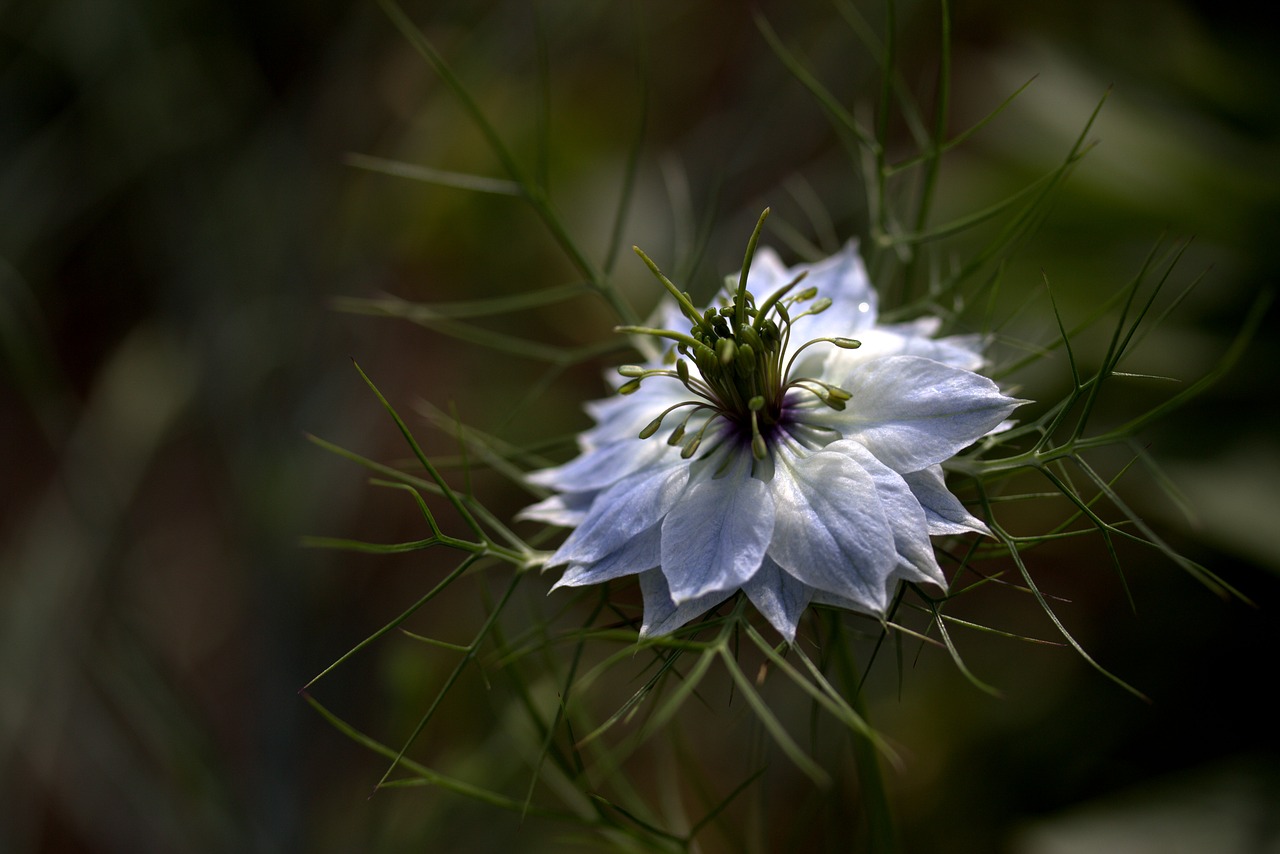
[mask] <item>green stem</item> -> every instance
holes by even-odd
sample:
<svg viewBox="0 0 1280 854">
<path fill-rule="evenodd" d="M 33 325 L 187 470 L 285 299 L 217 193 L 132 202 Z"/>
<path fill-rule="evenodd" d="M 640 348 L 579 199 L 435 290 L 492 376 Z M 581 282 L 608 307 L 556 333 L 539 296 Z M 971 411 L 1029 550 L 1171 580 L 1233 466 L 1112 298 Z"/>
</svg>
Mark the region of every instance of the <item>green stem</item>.
<svg viewBox="0 0 1280 854">
<path fill-rule="evenodd" d="M 852 744 L 861 796 L 868 824 L 869 838 L 868 850 L 880 854 L 894 854 L 900 850 L 899 841 L 884 782 L 880 754 L 875 741 L 863 732 L 851 731 L 853 740 Z M 833 612 L 830 617 L 839 673 L 850 704 L 863 721 L 869 722 L 856 663 L 851 654 L 840 616 Z"/>
<path fill-rule="evenodd" d="M 519 186 L 523 197 L 533 208 L 552 236 L 593 289 L 603 297 L 620 319 L 629 323 L 639 320 L 634 309 L 572 240 L 563 221 L 551 201 L 545 185 L 528 180 L 489 119 L 434 46 L 416 26 L 395 0 L 378 0 L 384 12 L 415 49 L 432 67 L 458 99 L 513 182 Z"/>
</svg>

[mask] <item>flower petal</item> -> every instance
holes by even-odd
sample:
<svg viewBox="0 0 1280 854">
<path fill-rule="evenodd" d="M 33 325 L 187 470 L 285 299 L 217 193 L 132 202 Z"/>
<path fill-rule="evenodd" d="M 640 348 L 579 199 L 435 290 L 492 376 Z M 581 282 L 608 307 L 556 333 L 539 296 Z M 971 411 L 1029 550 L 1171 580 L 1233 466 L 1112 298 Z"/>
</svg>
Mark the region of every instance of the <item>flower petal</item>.
<svg viewBox="0 0 1280 854">
<path fill-rule="evenodd" d="M 760 299 L 764 299 L 778 288 L 788 283 L 798 272 L 787 268 L 778 255 L 771 247 L 760 247 L 752 260 L 747 283 L 748 290 Z M 736 290 L 739 276 L 732 276 L 721 295 L 726 298 L 731 297 L 730 290 Z"/>
<path fill-rule="evenodd" d="M 983 343 L 981 336 L 971 335 L 952 336 L 936 340 L 918 333 L 936 328 L 936 318 L 922 318 L 917 322 L 889 327 L 880 326 L 862 331 L 855 336 L 861 346 L 855 349 L 846 350 L 830 346 L 814 346 L 801 355 L 792 370 L 792 376 L 819 376 L 830 381 L 838 381 L 846 378 L 859 366 L 871 361 L 897 355 L 912 355 L 930 359 L 953 367 L 971 371 L 980 369 L 985 361 L 981 354 Z"/>
<path fill-rule="evenodd" d="M 623 545 L 602 559 L 587 563 L 571 563 L 551 590 L 566 587 L 580 586 L 599 583 L 627 575 L 636 574 L 659 566 L 661 547 L 661 524 L 656 524 L 631 538 Z"/>
<path fill-rule="evenodd" d="M 628 395 L 617 395 L 586 404 L 585 409 L 597 423 L 579 437 L 580 446 L 585 451 L 616 442 L 635 439 L 643 428 L 660 413 L 672 405 L 688 400 L 690 396 L 680 383 L 665 377 L 650 377 L 643 382 L 638 390 Z M 658 439 L 665 438 L 684 415 L 673 412 L 669 421 L 665 422 L 669 427 Z M 644 367 L 657 369 L 668 367 L 660 364 L 649 364 Z"/>
<path fill-rule="evenodd" d="M 813 597 L 812 589 L 785 571 L 771 558 L 766 557 L 759 570 L 741 587 L 755 607 L 783 637 L 789 644 L 794 642 L 799 619 Z"/>
<path fill-rule="evenodd" d="M 751 476 L 750 452 L 744 449 L 721 477 L 705 477 L 685 491 L 668 513 L 662 526 L 662 569 L 667 579 L 672 600 L 677 603 L 693 600 L 714 592 L 736 590 L 759 569 L 772 536 L 774 525 L 773 502 L 766 484 Z"/>
<path fill-rule="evenodd" d="M 858 241 L 849 241 L 839 252 L 814 264 L 801 264 L 789 269 L 779 285 L 784 284 L 803 272 L 809 273 L 796 290 L 816 286 L 819 296 L 831 299 L 832 303 L 828 309 L 818 314 L 797 318 L 792 325 L 792 341 L 795 346 L 817 338 L 832 337 L 858 337 L 861 332 L 872 329 L 876 319 L 878 298 L 870 283 L 866 269 L 858 250 Z M 766 294 L 757 293 L 762 299 Z"/>
<path fill-rule="evenodd" d="M 897 472 L 916 471 L 942 462 L 987 433 L 1023 402 L 1003 395 L 994 382 L 978 374 L 918 356 L 889 356 L 862 364 L 836 383 L 852 395 L 844 412 L 817 411 L 809 420 L 839 430 L 845 438 L 856 440 Z"/>
<path fill-rule="evenodd" d="M 606 489 L 634 473 L 657 464 L 667 455 L 678 461 L 678 452 L 668 453 L 673 450 L 663 442 L 635 440 L 611 443 L 592 450 L 588 450 L 563 465 L 529 473 L 526 477 L 531 483 L 564 492 L 585 492 Z"/>
<path fill-rule="evenodd" d="M 598 492 L 569 492 L 552 495 L 518 512 L 515 517 L 517 520 L 538 522 L 563 527 L 575 527 L 583 521 Z"/>
<path fill-rule="evenodd" d="M 878 610 L 870 608 L 863 602 L 857 599 L 822 590 L 814 590 L 810 604 L 825 605 L 844 609 L 880 618 L 885 616 L 883 609 Z M 892 581 L 892 586 L 896 586 L 896 580 Z"/>
<path fill-rule="evenodd" d="M 640 471 L 621 480 L 598 496 L 582 522 L 547 562 L 547 567 L 568 563 L 588 564 L 600 560 L 625 545 L 639 533 L 657 524 L 679 497 L 688 480 L 689 470 L 677 457 L 676 463 Z"/>
<path fill-rule="evenodd" d="M 734 591 L 717 591 L 677 604 L 671 597 L 664 574 L 659 568 L 640 573 L 639 580 L 644 602 L 644 615 L 639 637 L 656 637 L 670 633 L 723 602 Z"/>
<path fill-rule="evenodd" d="M 946 589 L 946 580 L 937 562 L 936 555 L 930 541 L 926 513 L 903 477 L 881 462 L 859 443 L 849 440 L 842 440 L 826 446 L 825 452 L 847 454 L 873 478 L 876 488 L 876 494 L 892 532 L 894 549 L 897 555 L 897 565 L 892 575 L 906 580 L 932 583 Z M 892 595 L 894 585 L 887 586 L 886 595 Z"/>
<path fill-rule="evenodd" d="M 885 580 L 898 563 L 893 533 L 879 497 L 875 479 L 848 454 L 823 450 L 800 458 L 782 448 L 778 454 L 772 485 L 776 519 L 773 540 L 767 553 L 787 572 L 813 589 L 829 591 L 862 603 L 863 610 L 882 614 L 887 605 Z"/>
<path fill-rule="evenodd" d="M 975 532 L 991 537 L 991 533 L 984 522 L 970 514 L 964 506 L 946 487 L 944 474 L 939 464 L 919 471 L 902 476 L 925 511 L 930 535 L 936 536 Z"/>
</svg>

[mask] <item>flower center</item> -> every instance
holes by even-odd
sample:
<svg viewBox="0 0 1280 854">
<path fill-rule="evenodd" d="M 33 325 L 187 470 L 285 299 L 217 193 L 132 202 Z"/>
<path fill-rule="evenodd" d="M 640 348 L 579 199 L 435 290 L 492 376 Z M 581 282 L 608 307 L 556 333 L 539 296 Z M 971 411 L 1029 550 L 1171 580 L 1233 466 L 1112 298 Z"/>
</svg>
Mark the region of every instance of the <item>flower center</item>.
<svg viewBox="0 0 1280 854">
<path fill-rule="evenodd" d="M 830 298 L 818 298 L 814 286 L 793 295 L 789 294 L 807 275 L 803 273 L 758 304 L 746 285 L 750 264 L 768 208 L 751 236 L 735 296 L 729 305 L 700 312 L 687 293 L 681 292 L 639 248 L 634 249 L 676 300 L 691 325 L 689 333 L 643 327 L 620 327 L 618 331 L 655 336 L 676 342 L 666 356 L 675 369 L 651 369 L 633 365 L 622 366 L 618 371 L 630 380 L 619 388 L 621 395 L 635 392 L 646 377 L 664 376 L 678 379 L 695 397 L 664 410 L 639 433 L 641 439 L 654 436 L 667 416 L 679 409 L 689 409 L 667 441 L 674 446 L 683 442 L 682 456 L 687 459 L 695 454 L 710 425 L 719 417 L 728 422 L 739 437 L 749 438 L 754 458 L 762 460 L 768 455 L 769 439 L 784 419 L 784 398 L 792 388 L 804 388 L 834 410 L 843 410 L 850 395 L 842 389 L 815 378 L 789 379 L 790 370 L 800 352 L 815 343 L 828 342 L 850 350 L 861 343 L 849 338 L 819 338 L 806 342 L 783 363 L 789 348 L 792 323 L 801 317 L 825 311 L 831 304 Z M 694 416 L 709 415 L 698 430 L 685 442 L 686 430 Z M 812 301 L 808 308 L 792 316 L 792 310 L 797 304 Z M 691 375 L 688 360 L 697 367 L 698 377 Z"/>
</svg>

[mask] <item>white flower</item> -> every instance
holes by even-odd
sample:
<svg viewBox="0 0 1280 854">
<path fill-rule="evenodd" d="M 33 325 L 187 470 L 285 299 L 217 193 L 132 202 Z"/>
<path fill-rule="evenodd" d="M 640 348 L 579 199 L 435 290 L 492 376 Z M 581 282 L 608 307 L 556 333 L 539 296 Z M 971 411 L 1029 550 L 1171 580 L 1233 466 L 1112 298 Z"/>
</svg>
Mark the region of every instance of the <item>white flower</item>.
<svg viewBox="0 0 1280 854">
<path fill-rule="evenodd" d="M 998 426 L 1022 401 L 1004 396 L 993 381 L 974 372 L 984 364 L 976 335 L 933 339 L 941 321 L 931 318 L 894 326 L 876 326 L 877 300 L 854 242 L 837 254 L 818 263 L 786 268 L 771 250 L 762 250 L 751 263 L 744 287 L 728 285 L 717 306 L 700 313 L 645 259 L 673 295 L 658 308 L 658 329 L 629 328 L 649 362 L 619 369 L 628 378 L 616 396 L 586 406 L 596 424 L 579 437 L 580 455 L 562 466 L 535 472 L 529 480 L 559 493 L 525 510 L 521 517 L 574 528 L 546 566 L 567 566 L 556 587 L 587 585 L 637 573 L 644 600 L 643 637 L 669 633 L 741 590 L 780 634 L 793 642 L 801 613 L 812 601 L 883 616 L 900 581 L 947 586 L 929 536 L 988 531 L 947 489 L 940 464 Z M 675 341 L 664 356 L 654 339 Z M 802 277 L 806 288 L 795 297 L 790 293 Z"/>
</svg>

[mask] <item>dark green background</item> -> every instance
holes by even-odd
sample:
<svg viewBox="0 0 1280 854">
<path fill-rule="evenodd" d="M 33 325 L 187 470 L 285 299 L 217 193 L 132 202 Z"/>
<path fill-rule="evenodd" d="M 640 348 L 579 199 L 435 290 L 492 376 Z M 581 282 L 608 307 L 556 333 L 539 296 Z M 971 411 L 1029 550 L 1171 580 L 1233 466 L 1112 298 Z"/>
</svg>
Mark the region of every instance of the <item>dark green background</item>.
<svg viewBox="0 0 1280 854">
<path fill-rule="evenodd" d="M 361 471 L 305 442 L 309 431 L 381 460 L 405 456 L 398 437 L 350 365 L 353 356 L 407 414 L 420 396 L 482 427 L 496 423 L 537 371 L 402 323 L 332 313 L 328 298 L 392 293 L 417 300 L 472 298 L 560 284 L 573 275 L 527 209 L 517 202 L 364 173 L 343 164 L 350 151 L 496 176 L 500 171 L 455 102 L 373 3 L 107 0 L 7 0 L 0 8 L 0 778 L 0 848 L 7 851 L 559 850 L 552 829 L 423 789 L 368 795 L 384 764 L 328 728 L 293 692 L 436 580 L 432 556 L 356 557 L 297 548 L 303 533 L 385 540 L 422 536 L 408 503 L 366 486 Z M 1094 538 L 1036 556 L 1042 586 L 1072 600 L 1063 617 L 1098 660 L 1152 697 L 1150 706 L 1128 697 L 1065 650 L 965 635 L 971 666 L 1007 695 L 993 700 L 966 684 L 942 654 L 927 650 L 899 688 L 890 661 L 878 669 L 871 713 L 909 758 L 893 787 L 908 850 L 1065 852 L 1081 815 L 1148 842 L 1206 827 L 1213 851 L 1253 851 L 1278 838 L 1275 715 L 1263 696 L 1275 674 L 1280 454 L 1276 441 L 1274 310 L 1239 367 L 1208 395 L 1145 435 L 1199 514 L 1194 526 L 1148 487 L 1129 497 L 1166 536 L 1258 603 L 1221 602 L 1164 560 L 1127 554 L 1136 616 Z M 1280 265 L 1280 85 L 1271 27 L 1241 4 L 1087 3 L 959 3 L 955 18 L 953 130 L 969 125 L 1032 75 L 1038 79 L 999 121 L 945 161 L 938 221 L 992 203 L 1061 159 L 1109 83 L 1115 88 L 1092 135 L 1101 144 L 1079 167 L 1044 226 L 1007 272 L 1008 289 L 1037 294 L 1043 270 L 1068 317 L 1081 317 L 1129 278 L 1160 235 L 1194 239 L 1175 282 L 1205 279 L 1131 367 L 1192 380 L 1211 369 Z M 588 250 L 600 258 L 640 102 L 636 62 L 648 70 L 649 107 L 639 188 L 625 237 L 665 263 L 677 257 L 689 224 L 671 215 L 661 174 L 685 176 L 695 215 L 716 217 L 709 249 L 688 285 L 702 296 L 739 263 L 742 241 L 764 203 L 804 230 L 784 183 L 803 175 L 844 236 L 866 232 L 860 184 L 821 113 L 768 50 L 745 6 L 726 2 L 599 3 L 544 0 L 552 104 L 548 170 L 554 199 Z M 533 170 L 536 50 L 529 3 L 437 2 L 408 7 Z M 323 683 L 323 699 L 393 742 L 407 734 L 433 677 L 416 648 L 389 639 Z M 874 62 L 827 3 L 761 4 L 771 23 L 866 117 L 878 87 Z M 544 439 L 583 426 L 577 403 L 602 392 L 595 366 L 572 372 L 508 437 Z M 556 344 L 599 341 L 613 322 L 599 303 L 584 301 L 497 327 Z M 905 3 L 898 11 L 904 81 L 927 92 L 936 59 L 937 7 Z M 485 714 L 461 707 L 423 741 L 423 756 L 449 765 L 483 753 Z M 1052 630 L 1027 598 L 975 602 L 970 615 L 1043 637 Z M 477 624 L 479 606 L 461 595 L 422 623 L 461 640 Z M 657 294 L 628 253 L 617 278 L 642 310 Z M 502 514 L 525 501 L 495 478 L 479 478 L 482 495 Z M 1041 298 L 1022 333 L 1051 341 L 1052 318 Z M 1048 397 L 1067 377 L 1060 358 L 1042 369 Z M 842 838 L 814 825 L 806 844 L 840 850 Z M 412 417 L 434 450 L 451 454 L 452 443 Z M 1089 850 L 1144 851 L 1110 837 Z"/>
</svg>

